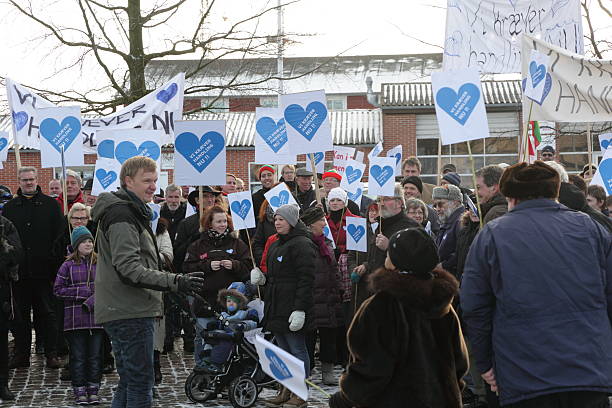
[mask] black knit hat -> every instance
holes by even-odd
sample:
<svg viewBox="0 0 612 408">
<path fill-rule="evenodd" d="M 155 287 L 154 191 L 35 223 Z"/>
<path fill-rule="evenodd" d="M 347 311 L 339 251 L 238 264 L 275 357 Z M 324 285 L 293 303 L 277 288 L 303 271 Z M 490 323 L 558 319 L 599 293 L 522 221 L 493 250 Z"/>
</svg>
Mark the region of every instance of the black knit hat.
<svg viewBox="0 0 612 408">
<path fill-rule="evenodd" d="M 509 167 L 504 171 L 500 180 L 500 190 L 505 197 L 520 199 L 526 199 L 543 198 L 556 199 L 559 193 L 560 183 L 559 173 L 553 168 L 540 161 L 535 161 L 534 164 L 529 165 L 525 162 L 519 163 Z"/>
<path fill-rule="evenodd" d="M 323 218 L 325 218 L 325 214 L 323 210 L 320 208 L 316 207 L 312 207 L 308 209 L 304 211 L 304 212 L 300 217 L 300 218 L 305 225 L 308 226 L 319 220 Z"/>
<path fill-rule="evenodd" d="M 408 176 L 410 177 L 405 177 L 401 182 L 402 188 L 405 184 L 409 183 L 415 185 L 419 192 L 420 193 L 422 194 L 423 190 L 423 184 L 421 179 L 417 176 Z"/>
<path fill-rule="evenodd" d="M 431 272 L 439 262 L 439 259 L 436 246 L 433 240 L 423 228 L 408 228 L 399 231 L 392 235 L 389 242 L 388 253 L 390 259 L 395 267 L 402 272 L 414 275 L 420 278 L 427 279 L 431 277 Z"/>
</svg>

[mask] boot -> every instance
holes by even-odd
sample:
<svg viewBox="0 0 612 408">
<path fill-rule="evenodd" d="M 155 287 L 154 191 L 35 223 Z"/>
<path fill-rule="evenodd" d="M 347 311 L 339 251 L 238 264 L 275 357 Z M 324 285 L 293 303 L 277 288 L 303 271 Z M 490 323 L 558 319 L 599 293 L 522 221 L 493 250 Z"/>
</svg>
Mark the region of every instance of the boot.
<svg viewBox="0 0 612 408">
<path fill-rule="evenodd" d="M 338 385 L 338 383 L 334 375 L 333 370 L 334 366 L 333 363 L 323 363 L 321 364 L 322 374 L 322 380 L 323 384 L 332 386 L 333 385 Z"/>
<path fill-rule="evenodd" d="M 284 403 L 283 408 L 306 408 L 307 406 L 307 401 L 303 400 L 296 395 L 292 393 L 291 392 L 291 397 L 288 401 Z"/>
<path fill-rule="evenodd" d="M 12 393 L 8 387 L 8 380 L 6 379 L 0 379 L 0 399 L 3 401 L 11 401 L 15 399 L 15 395 Z"/>
<path fill-rule="evenodd" d="M 158 361 L 155 365 L 154 363 L 154 381 L 155 385 L 159 385 L 162 381 L 162 378 L 161 367 Z"/>
<path fill-rule="evenodd" d="M 279 392 L 276 397 L 266 400 L 263 401 L 264 403 L 267 407 L 281 407 L 286 402 L 290 400 L 291 394 L 290 390 L 285 387 L 281 385 L 280 386 Z"/>
<path fill-rule="evenodd" d="M 16 354 L 15 353 L 9 362 L 8 367 L 10 369 L 22 368 L 26 368 L 30 367 L 30 355 Z"/>
<path fill-rule="evenodd" d="M 62 367 L 63 365 L 61 361 L 55 356 L 48 356 L 46 360 L 46 367 L 50 369 L 58 369 Z"/>
<path fill-rule="evenodd" d="M 75 403 L 78 405 L 88 405 L 88 400 L 86 387 L 82 386 L 83 387 L 74 387 L 73 390 L 75 398 Z"/>
<path fill-rule="evenodd" d="M 100 403 L 100 399 L 98 395 L 99 391 L 99 385 L 95 384 L 97 385 L 90 385 L 86 388 L 88 404 L 91 405 L 96 405 Z"/>
</svg>

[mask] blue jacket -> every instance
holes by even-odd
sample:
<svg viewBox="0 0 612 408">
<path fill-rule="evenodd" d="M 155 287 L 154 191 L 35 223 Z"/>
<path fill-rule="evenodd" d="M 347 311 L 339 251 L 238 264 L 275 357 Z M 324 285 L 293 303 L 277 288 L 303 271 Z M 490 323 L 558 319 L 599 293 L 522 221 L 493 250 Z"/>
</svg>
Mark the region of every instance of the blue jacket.
<svg viewBox="0 0 612 408">
<path fill-rule="evenodd" d="M 436 243 L 438 247 L 439 258 L 443 268 L 452 274 L 457 278 L 457 241 L 461 227 L 461 216 L 465 211 L 465 207 L 461 206 L 452 213 L 449 218 L 444 224 L 440 226 L 439 232 L 436 239 Z"/>
<path fill-rule="evenodd" d="M 489 222 L 477 236 L 470 249 L 462 278 L 460 297 L 467 336 L 471 344 L 477 368 L 483 373 L 494 367 L 502 406 L 548 394 L 583 390 L 587 391 L 612 392 L 612 254 L 610 234 L 586 215 L 572 210 L 552 200 L 538 199 L 522 202 L 504 216 Z"/>
</svg>

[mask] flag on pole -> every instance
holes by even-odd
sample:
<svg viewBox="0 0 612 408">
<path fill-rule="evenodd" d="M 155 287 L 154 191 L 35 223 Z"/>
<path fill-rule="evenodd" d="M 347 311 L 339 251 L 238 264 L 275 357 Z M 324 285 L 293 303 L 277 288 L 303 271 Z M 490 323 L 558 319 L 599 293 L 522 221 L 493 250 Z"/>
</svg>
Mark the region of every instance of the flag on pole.
<svg viewBox="0 0 612 408">
<path fill-rule="evenodd" d="M 537 148 L 541 142 L 541 136 L 540 129 L 538 121 L 530 121 L 529 124 L 531 131 L 528 138 L 529 144 L 529 163 L 531 163 L 537 159 Z"/>
</svg>

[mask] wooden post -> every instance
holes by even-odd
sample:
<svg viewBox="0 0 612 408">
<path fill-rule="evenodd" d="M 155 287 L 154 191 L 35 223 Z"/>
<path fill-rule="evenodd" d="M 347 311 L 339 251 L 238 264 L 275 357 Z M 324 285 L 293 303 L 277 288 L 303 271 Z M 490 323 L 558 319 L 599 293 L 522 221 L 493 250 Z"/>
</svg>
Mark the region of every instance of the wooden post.
<svg viewBox="0 0 612 408">
<path fill-rule="evenodd" d="M 254 269 L 256 267 L 257 267 L 253 252 L 251 238 L 247 228 L 246 233 L 251 257 Z M 261 295 L 259 285 L 255 285 L 257 286 L 258 295 L 259 299 L 261 299 Z"/>
<path fill-rule="evenodd" d="M 19 144 L 15 143 L 14 145 L 14 149 L 16 161 L 17 170 L 19 170 L 21 167 L 20 148 Z"/>
<path fill-rule="evenodd" d="M 312 165 L 313 180 L 315 185 L 315 189 L 316 199 L 318 204 L 322 205 L 321 194 L 319 186 L 318 177 L 316 169 L 314 154 L 315 153 L 309 153 L 308 156 L 310 157 L 311 167 Z"/>
<path fill-rule="evenodd" d="M 593 150 L 592 141 L 591 128 L 591 124 L 589 121 L 587 124 L 587 137 L 588 159 L 588 177 L 591 178 L 593 177 L 592 167 L 591 165 L 593 162 Z"/>
<path fill-rule="evenodd" d="M 442 150 L 441 139 L 439 136 L 438 144 L 438 148 L 437 167 L 437 185 L 440 185 L 441 175 L 441 154 Z"/>
<path fill-rule="evenodd" d="M 203 214 L 203 186 L 199 185 L 201 186 L 198 186 L 198 195 L 199 201 L 198 205 L 199 209 L 199 217 L 201 218 Z"/>
<path fill-rule="evenodd" d="M 66 173 L 64 144 L 61 147 L 61 153 L 62 175 L 62 187 L 63 203 L 64 215 L 67 215 L 68 211 L 67 196 L 67 178 Z"/>
<path fill-rule="evenodd" d="M 473 185 L 475 193 L 477 206 L 478 210 L 478 214 L 480 226 L 480 229 L 484 228 L 483 227 L 483 221 L 481 208 L 476 186 L 476 181 L 474 160 L 472 155 L 470 142 L 468 139 L 467 144 L 468 151 L 471 167 L 472 173 L 472 177 Z"/>
<path fill-rule="evenodd" d="M 521 141 L 523 154 L 521 161 L 521 156 L 519 153 L 519 162 L 523 161 L 528 162 L 529 160 L 529 150 L 528 133 L 530 124 L 533 105 L 533 100 L 530 100 L 530 106 L 528 116 L 524 126 L 523 133 L 523 140 Z"/>
</svg>

